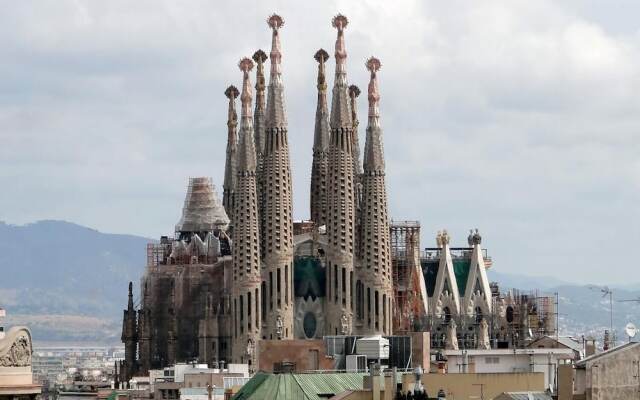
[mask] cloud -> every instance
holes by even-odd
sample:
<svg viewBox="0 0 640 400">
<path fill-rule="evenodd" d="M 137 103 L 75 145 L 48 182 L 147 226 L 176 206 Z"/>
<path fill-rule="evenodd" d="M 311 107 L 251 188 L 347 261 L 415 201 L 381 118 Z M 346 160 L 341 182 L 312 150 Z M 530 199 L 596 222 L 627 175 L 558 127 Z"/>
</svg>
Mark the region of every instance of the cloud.
<svg viewBox="0 0 640 400">
<path fill-rule="evenodd" d="M 260 47 L 268 51 L 271 39 L 264 19 L 275 10 L 285 16 L 283 62 L 294 184 L 294 217 L 307 219 L 310 163 L 315 105 L 315 52 L 320 46 L 332 53 L 336 33 L 329 21 L 336 12 L 348 14 L 347 43 L 349 80 L 364 89 L 368 80 L 363 61 L 373 53 L 383 61 L 380 79 L 391 213 L 396 219 L 420 219 L 423 225 L 423 245 L 430 245 L 435 231 L 446 226 L 457 243 L 464 243 L 467 228 L 480 227 L 498 270 L 552 276 L 573 281 L 624 282 L 633 270 L 627 252 L 640 238 L 638 202 L 640 195 L 640 102 L 640 37 L 636 23 L 628 17 L 640 11 L 636 3 L 613 1 L 604 9 L 596 2 L 443 2 L 431 1 L 307 3 L 304 8 L 293 2 L 135 1 L 85 2 L 87 1 L 16 1 L 0 15 L 0 48 L 4 56 L 0 71 L 0 150 L 0 218 L 18 224 L 44 218 L 66 219 L 107 231 L 157 236 L 168 233 L 178 219 L 188 177 L 209 175 L 221 189 L 226 141 L 226 86 L 241 82 L 237 61 Z M 360 141 L 363 146 L 367 96 L 359 97 Z"/>
</svg>

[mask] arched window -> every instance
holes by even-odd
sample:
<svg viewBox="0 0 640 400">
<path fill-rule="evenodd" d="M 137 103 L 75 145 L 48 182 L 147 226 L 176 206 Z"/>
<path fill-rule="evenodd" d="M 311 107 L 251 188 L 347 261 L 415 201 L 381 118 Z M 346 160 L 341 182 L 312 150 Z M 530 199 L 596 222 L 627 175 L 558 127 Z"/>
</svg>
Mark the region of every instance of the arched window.
<svg viewBox="0 0 640 400">
<path fill-rule="evenodd" d="M 514 310 L 512 306 L 508 306 L 506 310 L 506 319 L 508 323 L 512 323 L 514 319 Z"/>
<path fill-rule="evenodd" d="M 267 308 L 266 310 L 267 304 L 266 297 L 267 293 L 266 286 L 266 282 L 262 280 L 261 287 L 261 312 L 262 322 L 266 321 L 266 320 Z"/>
<path fill-rule="evenodd" d="M 359 279 L 356 283 L 356 317 L 361 320 L 364 316 L 364 298 L 363 300 L 364 294 L 363 285 L 361 281 Z"/>
</svg>

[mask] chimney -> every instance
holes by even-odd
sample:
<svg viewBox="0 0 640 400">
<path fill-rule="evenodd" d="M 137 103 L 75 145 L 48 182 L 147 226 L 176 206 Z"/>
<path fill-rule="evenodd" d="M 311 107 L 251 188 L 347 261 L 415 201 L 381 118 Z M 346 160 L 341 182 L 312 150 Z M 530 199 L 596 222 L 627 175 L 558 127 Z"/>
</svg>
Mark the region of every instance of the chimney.
<svg viewBox="0 0 640 400">
<path fill-rule="evenodd" d="M 596 343 L 594 338 L 590 337 L 585 340 L 585 357 L 588 357 L 595 354 L 596 352 Z"/>
</svg>

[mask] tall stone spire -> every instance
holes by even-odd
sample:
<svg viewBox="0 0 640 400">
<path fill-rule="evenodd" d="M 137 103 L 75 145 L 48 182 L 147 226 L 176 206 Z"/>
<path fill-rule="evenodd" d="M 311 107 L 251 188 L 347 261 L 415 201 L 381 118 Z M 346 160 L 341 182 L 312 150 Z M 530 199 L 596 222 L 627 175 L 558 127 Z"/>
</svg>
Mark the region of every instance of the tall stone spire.
<svg viewBox="0 0 640 400">
<path fill-rule="evenodd" d="M 256 154 L 258 161 L 258 165 L 260 162 L 260 158 L 264 151 L 265 143 L 265 115 L 266 101 L 265 94 L 266 84 L 264 70 L 264 63 L 268 57 L 263 50 L 259 49 L 254 53 L 252 58 L 256 64 L 256 83 L 255 87 L 256 91 L 256 99 L 254 113 L 254 131 Z"/>
<path fill-rule="evenodd" d="M 363 268 L 359 271 L 358 278 L 364 286 L 367 295 L 364 319 L 362 326 L 362 334 L 375 334 L 390 335 L 392 330 L 392 301 L 393 297 L 388 213 L 385 174 L 385 168 L 382 138 L 382 131 L 379 120 L 379 103 L 380 97 L 377 79 L 377 73 L 382 63 L 376 58 L 372 57 L 365 64 L 371 75 L 368 91 L 369 108 L 364 157 L 364 172 L 362 177 L 363 193 L 361 212 L 362 234 L 362 246 Z"/>
<path fill-rule="evenodd" d="M 326 203 L 327 189 L 326 185 L 328 161 L 328 151 L 330 136 L 329 114 L 327 104 L 327 87 L 325 71 L 325 63 L 329 57 L 328 53 L 322 48 L 316 52 L 314 57 L 319 64 L 318 69 L 317 87 L 318 93 L 314 135 L 313 155 L 311 179 L 310 204 L 310 212 L 311 220 L 315 222 L 317 226 L 325 225 L 326 221 Z"/>
<path fill-rule="evenodd" d="M 351 84 L 349 88 L 350 105 L 351 111 L 353 128 L 352 139 L 352 153 L 354 189 L 355 223 L 356 232 L 355 237 L 355 259 L 356 265 L 362 258 L 362 224 L 360 218 L 361 214 L 360 209 L 362 197 L 362 167 L 360 159 L 359 132 L 358 134 L 359 121 L 357 115 L 357 105 L 356 100 L 361 92 L 358 86 Z"/>
<path fill-rule="evenodd" d="M 140 308 L 138 311 L 138 335 L 139 343 L 138 347 L 139 357 L 139 373 L 147 373 L 150 368 L 151 350 L 151 343 L 152 339 L 150 329 L 150 322 L 151 314 L 149 306 L 149 295 L 146 281 L 145 280 L 142 296 L 142 303 Z"/>
<path fill-rule="evenodd" d="M 265 135 L 266 99 L 265 94 L 266 84 L 264 70 L 264 64 L 268 57 L 264 51 L 260 49 L 254 53 L 252 58 L 256 64 L 256 99 L 254 113 L 254 132 L 257 164 L 256 175 L 257 194 L 258 204 L 258 213 L 260 221 L 260 229 L 262 229 L 263 225 L 265 195 L 264 192 L 264 162 L 263 162 L 265 143 L 266 140 Z M 260 237 L 263 237 L 263 232 L 260 231 Z"/>
<path fill-rule="evenodd" d="M 346 73 L 346 60 L 347 56 L 344 38 L 344 30 L 349 22 L 344 15 L 338 15 L 332 19 L 332 25 L 338 30 L 335 48 L 336 65 L 330 121 L 331 132 L 329 148 L 329 158 L 327 188 L 327 211 L 326 230 L 329 247 L 327 254 L 327 283 L 326 334 L 351 334 L 353 307 L 352 299 L 355 223 L 352 142 L 353 127 Z"/>
<path fill-rule="evenodd" d="M 132 286 L 132 282 L 129 282 L 128 291 L 128 304 L 126 309 L 123 314 L 123 326 L 121 339 L 125 346 L 125 362 L 124 364 L 125 368 L 124 375 L 127 379 L 131 377 L 135 371 L 137 355 L 137 343 L 138 339 L 137 330 L 137 324 L 136 317 L 137 313 L 134 306 Z"/>
<path fill-rule="evenodd" d="M 232 85 L 225 90 L 225 96 L 229 99 L 228 112 L 228 119 L 227 123 L 228 129 L 228 136 L 226 154 L 225 173 L 223 185 L 223 205 L 229 218 L 232 218 L 234 198 L 237 166 L 236 154 L 237 150 L 237 115 L 235 107 L 235 99 L 239 94 L 238 89 Z"/>
<path fill-rule="evenodd" d="M 243 58 L 238 65 L 243 73 L 243 82 L 241 98 L 242 105 L 238 151 L 238 169 L 233 226 L 233 281 L 232 285 L 233 323 L 233 357 L 236 362 L 247 363 L 255 366 L 255 359 L 247 354 L 248 343 L 256 344 L 261 332 L 260 317 L 260 287 L 261 283 L 259 237 L 259 222 L 257 206 L 256 171 L 257 166 L 253 125 L 251 109 L 252 95 L 249 73 L 253 67 L 253 62 L 248 58 Z"/>
<path fill-rule="evenodd" d="M 352 153 L 354 169 L 354 177 L 359 178 L 363 171 L 362 166 L 360 162 L 360 150 L 358 130 L 359 125 L 359 121 L 357 115 L 357 105 L 356 100 L 361 92 L 357 85 L 350 85 L 349 88 L 350 103 L 353 127 L 352 144 Z"/>
<path fill-rule="evenodd" d="M 284 22 L 281 16 L 273 15 L 266 20 L 272 31 L 272 46 L 270 54 L 271 67 L 269 80 L 266 113 L 265 146 L 263 163 L 265 198 L 262 225 L 263 278 L 264 285 L 269 288 L 268 305 L 265 321 L 266 329 L 265 336 L 269 339 L 287 339 L 293 337 L 293 239 L 291 175 L 284 93 L 281 70 L 282 51 L 279 32 Z"/>
</svg>

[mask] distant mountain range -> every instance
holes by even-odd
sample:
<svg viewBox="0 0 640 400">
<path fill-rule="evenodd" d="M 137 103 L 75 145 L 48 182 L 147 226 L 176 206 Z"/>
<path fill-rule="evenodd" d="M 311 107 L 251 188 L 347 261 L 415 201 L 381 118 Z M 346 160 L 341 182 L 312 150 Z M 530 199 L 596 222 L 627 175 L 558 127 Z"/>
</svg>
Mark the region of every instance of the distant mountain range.
<svg viewBox="0 0 640 400">
<path fill-rule="evenodd" d="M 7 308 L 7 325 L 25 324 L 32 329 L 36 343 L 68 341 L 112 344 L 119 343 L 122 311 L 126 305 L 128 281 L 133 281 L 136 289 L 146 262 L 146 245 L 151 239 L 131 235 L 107 234 L 75 224 L 61 221 L 42 221 L 18 227 L 0 222 L 0 306 Z M 609 300 L 597 290 L 551 278 L 502 273 L 491 268 L 489 272 L 490 280 L 499 282 L 501 288 L 537 289 L 545 293 L 560 293 L 559 322 L 562 334 L 589 334 L 599 338 L 609 325 Z M 637 299 L 640 295 L 640 283 L 614 289 L 614 324 L 620 340 L 624 339 L 624 327 L 629 320 L 640 326 L 640 304 L 632 302 L 618 302 L 622 299 Z"/>
<path fill-rule="evenodd" d="M 512 288 L 524 290 L 539 290 L 539 294 L 552 295 L 558 292 L 559 302 L 558 311 L 560 334 L 576 336 L 592 336 L 601 341 L 605 330 L 610 328 L 611 322 L 611 310 L 609 296 L 604 294 L 601 287 L 594 285 L 583 285 L 566 282 L 550 277 L 537 277 L 504 273 L 492 269 L 488 271 L 488 276 L 491 281 L 498 282 L 502 292 Z M 613 326 L 619 341 L 627 340 L 624 330 L 627 323 L 632 322 L 640 328 L 640 302 L 624 301 L 620 300 L 640 299 L 640 284 L 628 284 L 624 286 L 609 287 L 613 293 Z"/>
<path fill-rule="evenodd" d="M 150 239 L 129 235 L 107 234 L 71 223 L 60 221 L 42 221 L 18 227 L 0 222 L 0 305 L 8 310 L 7 324 L 25 324 L 32 328 L 35 341 L 86 340 L 112 342 L 119 342 L 121 312 L 126 303 L 128 281 L 137 282 L 143 272 L 146 261 L 146 245 Z"/>
</svg>

